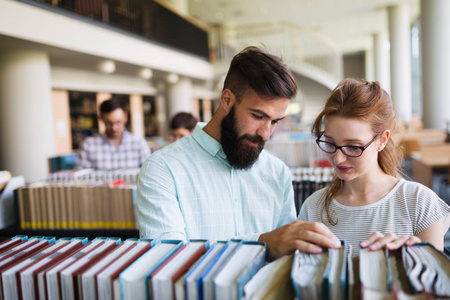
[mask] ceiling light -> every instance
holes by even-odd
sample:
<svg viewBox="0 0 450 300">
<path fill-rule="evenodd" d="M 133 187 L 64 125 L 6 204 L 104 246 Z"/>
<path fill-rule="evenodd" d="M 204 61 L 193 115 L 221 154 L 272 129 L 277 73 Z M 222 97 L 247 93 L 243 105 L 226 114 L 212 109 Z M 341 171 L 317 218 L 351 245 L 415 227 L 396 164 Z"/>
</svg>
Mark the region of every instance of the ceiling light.
<svg viewBox="0 0 450 300">
<path fill-rule="evenodd" d="M 115 61 L 109 60 L 104 60 L 99 63 L 98 68 L 101 72 L 111 74 L 109 73 L 113 73 L 116 69 L 116 66 L 114 62 Z"/>
<path fill-rule="evenodd" d="M 180 77 L 176 74 L 172 73 L 166 76 L 166 81 L 169 83 L 173 84 L 177 82 L 178 82 L 179 78 Z"/>
<path fill-rule="evenodd" d="M 151 79 L 153 75 L 153 73 L 151 69 L 147 68 L 141 68 L 139 72 L 139 76 L 144 79 Z"/>
</svg>

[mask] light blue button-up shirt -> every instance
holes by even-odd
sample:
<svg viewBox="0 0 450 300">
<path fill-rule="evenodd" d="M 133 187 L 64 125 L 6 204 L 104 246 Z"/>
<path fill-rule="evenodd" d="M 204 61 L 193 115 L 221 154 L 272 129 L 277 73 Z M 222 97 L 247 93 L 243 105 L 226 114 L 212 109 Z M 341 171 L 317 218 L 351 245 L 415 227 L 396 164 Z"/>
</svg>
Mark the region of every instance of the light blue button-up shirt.
<svg viewBox="0 0 450 300">
<path fill-rule="evenodd" d="M 254 165 L 248 170 L 236 170 L 230 166 L 220 143 L 204 132 L 201 124 L 197 126 L 192 134 L 152 154 L 142 166 L 139 177 L 137 193 L 137 201 L 139 228 L 141 238 L 166 239 L 206 239 L 213 241 L 234 238 L 257 241 L 261 233 L 268 232 L 295 220 L 295 208 L 290 170 L 282 161 L 263 150 Z"/>
</svg>

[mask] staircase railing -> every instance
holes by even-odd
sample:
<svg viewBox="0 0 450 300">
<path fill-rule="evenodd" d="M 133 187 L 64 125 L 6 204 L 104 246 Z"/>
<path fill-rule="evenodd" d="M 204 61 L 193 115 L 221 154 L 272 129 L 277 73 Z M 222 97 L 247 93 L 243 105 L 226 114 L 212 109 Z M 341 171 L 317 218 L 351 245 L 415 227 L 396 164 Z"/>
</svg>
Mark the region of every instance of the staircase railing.
<svg viewBox="0 0 450 300">
<path fill-rule="evenodd" d="M 262 23 L 244 26 L 229 26 L 213 27 L 210 32 L 209 42 L 210 46 L 211 62 L 223 62 L 231 60 L 234 55 L 247 46 L 262 46 L 268 49 L 272 53 L 279 55 L 283 58 L 283 61 L 289 65 L 301 65 L 321 70 L 337 80 L 342 79 L 343 69 L 342 54 L 339 48 L 329 39 L 323 35 L 307 27 L 291 22 L 281 22 L 277 23 Z"/>
</svg>

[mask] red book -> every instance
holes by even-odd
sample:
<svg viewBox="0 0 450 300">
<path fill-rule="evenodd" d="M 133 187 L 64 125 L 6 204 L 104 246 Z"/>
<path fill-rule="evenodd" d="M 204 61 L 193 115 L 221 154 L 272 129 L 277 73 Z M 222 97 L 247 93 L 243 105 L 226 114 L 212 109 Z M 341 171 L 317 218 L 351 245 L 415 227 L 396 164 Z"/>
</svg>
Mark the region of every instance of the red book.
<svg viewBox="0 0 450 300">
<path fill-rule="evenodd" d="M 87 238 L 73 238 L 69 243 L 65 245 L 56 252 L 46 257 L 41 259 L 33 265 L 26 268 L 20 271 L 21 285 L 21 295 L 22 299 L 47 299 L 45 292 L 45 285 L 43 281 L 43 275 L 45 271 L 55 265 L 60 261 L 72 253 L 79 249 L 88 241 Z M 41 277 L 41 284 L 42 294 L 39 293 L 39 277 Z"/>
<path fill-rule="evenodd" d="M 1 243 L 0 244 L 0 253 L 2 253 L 15 246 L 20 243 L 24 243 L 27 239 L 27 237 L 25 236 L 16 236 Z"/>
</svg>

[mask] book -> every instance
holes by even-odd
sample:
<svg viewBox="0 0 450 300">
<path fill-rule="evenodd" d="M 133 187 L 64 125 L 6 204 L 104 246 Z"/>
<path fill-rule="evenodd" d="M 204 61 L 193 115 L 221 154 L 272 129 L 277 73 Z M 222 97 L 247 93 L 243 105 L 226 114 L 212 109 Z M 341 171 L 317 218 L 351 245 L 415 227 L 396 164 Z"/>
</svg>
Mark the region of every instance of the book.
<svg viewBox="0 0 450 300">
<path fill-rule="evenodd" d="M 183 246 L 160 266 L 151 275 L 151 285 L 153 298 L 158 299 L 174 299 L 175 293 L 174 284 L 207 250 L 209 246 L 209 242 L 205 240 L 192 240 Z"/>
<path fill-rule="evenodd" d="M 17 235 L 0 243 L 0 253 L 1 253 L 15 246 L 19 243 L 26 241 L 28 238 L 28 236 L 24 235 Z"/>
<path fill-rule="evenodd" d="M 293 255 L 282 257 L 262 267 L 248 283 L 244 286 L 244 292 L 245 300 L 256 299 L 295 299 L 295 294 L 290 276 L 293 260 Z"/>
<path fill-rule="evenodd" d="M 241 299 L 244 295 L 244 286 L 259 269 L 263 267 L 265 260 L 266 246 L 264 243 L 247 241 L 242 241 L 238 246 L 219 271 L 213 280 L 214 284 L 214 295 L 217 300 L 234 299 Z"/>
<path fill-rule="evenodd" d="M 39 253 L 36 253 L 26 259 L 24 259 L 19 262 L 0 272 L 1 274 L 1 279 L 3 287 L 4 295 L 5 299 L 19 299 L 21 294 L 21 287 L 20 276 L 18 276 L 21 270 L 27 268 L 42 259 L 52 254 L 60 249 L 70 242 L 70 239 L 61 239 L 53 243 L 49 244 L 45 247 L 40 250 Z"/>
<path fill-rule="evenodd" d="M 121 273 L 119 277 L 120 285 L 120 289 L 122 293 L 123 299 L 149 299 L 152 292 L 151 287 L 150 277 L 156 269 L 160 266 L 170 257 L 180 249 L 185 244 L 181 241 L 175 240 L 163 240 L 148 251 Z"/>
<path fill-rule="evenodd" d="M 20 278 L 22 294 L 22 299 L 48 299 L 43 278 L 43 275 L 46 269 L 57 263 L 68 255 L 81 247 L 88 242 L 88 238 L 71 238 L 70 242 L 52 254 L 41 259 L 34 264 L 20 271 Z"/>
<path fill-rule="evenodd" d="M 25 180 L 23 176 L 15 176 L 10 178 L 2 191 L 1 190 L 2 171 L 0 171 L 0 229 L 2 229 L 12 225 L 17 222 L 16 215 L 13 213 L 14 209 L 14 191 L 18 188 L 25 185 Z"/>
<path fill-rule="evenodd" d="M 119 278 L 119 274 L 138 259 L 141 256 L 154 246 L 153 241 L 145 239 L 141 239 L 138 244 L 129 251 L 122 255 L 116 259 L 106 268 L 96 276 L 97 287 L 98 295 L 98 299 L 122 299 L 121 293 L 122 294 L 120 286 Z"/>
<path fill-rule="evenodd" d="M 350 246 L 345 243 L 345 241 L 341 241 L 341 247 L 338 249 L 328 248 L 328 262 L 326 268 L 324 272 L 323 280 L 324 298 L 336 300 L 347 299 L 348 295 L 347 278 L 348 269 L 347 271 L 347 260 L 352 250 Z"/>
<path fill-rule="evenodd" d="M 60 272 L 65 268 L 84 256 L 88 254 L 92 251 L 101 246 L 105 242 L 106 238 L 97 238 L 86 244 L 81 248 L 53 266 L 45 272 L 46 293 L 49 299 L 58 299 L 62 298 L 62 290 L 60 284 Z"/>
<path fill-rule="evenodd" d="M 450 258 L 445 253 L 438 250 L 430 243 L 419 243 L 405 249 L 411 256 L 414 261 L 414 272 L 407 271 L 408 274 L 411 281 L 419 281 L 419 284 L 412 284 L 412 285 L 416 292 L 420 292 L 420 286 L 422 286 L 422 291 L 427 295 L 432 295 L 437 298 L 450 298 Z"/>
<path fill-rule="evenodd" d="M 81 287 L 83 299 L 93 299 L 97 298 L 97 286 L 96 275 L 99 273 L 114 261 L 118 257 L 135 247 L 138 241 L 137 239 L 127 239 L 121 244 L 95 264 L 89 268 L 81 274 Z"/>
<path fill-rule="evenodd" d="M 291 274 L 294 290 L 298 299 L 323 299 L 323 277 L 328 261 L 328 252 L 325 248 L 321 253 L 315 254 L 308 253 L 298 250 L 295 251 L 294 256 Z"/>
<path fill-rule="evenodd" d="M 60 283 L 62 291 L 63 298 L 67 300 L 73 300 L 78 299 L 82 295 L 81 288 L 81 279 L 79 275 L 85 270 L 101 259 L 103 255 L 107 254 L 119 244 L 121 243 L 120 238 L 107 238 L 102 245 L 92 250 L 89 254 L 84 256 L 62 270 L 60 272 Z"/>
<path fill-rule="evenodd" d="M 228 243 L 225 241 L 219 241 L 214 243 L 197 264 L 194 265 L 191 270 L 189 270 L 184 278 L 185 294 L 186 299 L 197 299 L 200 297 L 199 293 L 200 287 L 199 289 L 198 279 L 200 275 L 210 264 L 215 258 L 218 254 L 225 246 Z"/>
<path fill-rule="evenodd" d="M 239 240 L 230 240 L 214 258 L 208 265 L 205 269 L 198 277 L 197 281 L 199 293 L 200 300 L 207 299 L 214 299 L 214 287 L 213 280 L 215 276 L 220 269 L 228 258 L 233 252 L 241 241 Z"/>
<path fill-rule="evenodd" d="M 367 248 L 360 248 L 359 271 L 361 287 L 361 295 L 364 299 L 381 298 L 389 299 L 394 298 L 391 291 L 392 279 L 392 275 L 388 266 L 388 262 L 387 258 L 388 254 L 388 249 L 383 249 L 372 251 Z"/>
</svg>

